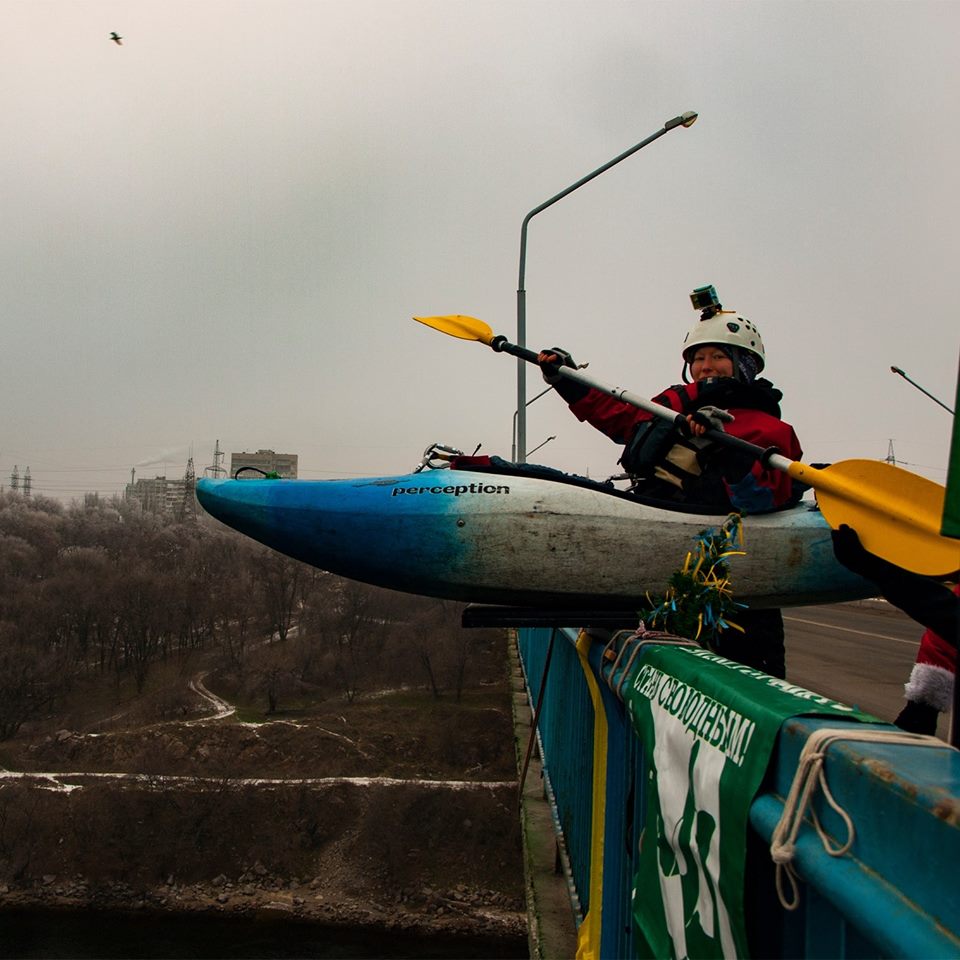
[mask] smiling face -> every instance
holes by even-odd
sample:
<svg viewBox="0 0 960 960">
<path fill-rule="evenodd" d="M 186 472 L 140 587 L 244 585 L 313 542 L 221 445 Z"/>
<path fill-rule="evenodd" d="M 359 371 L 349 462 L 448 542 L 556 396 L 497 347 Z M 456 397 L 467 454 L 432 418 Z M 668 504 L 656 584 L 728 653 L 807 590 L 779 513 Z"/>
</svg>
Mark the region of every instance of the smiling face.
<svg viewBox="0 0 960 960">
<path fill-rule="evenodd" d="M 734 373 L 733 360 L 720 346 L 708 344 L 698 347 L 690 358 L 691 375 L 694 382 L 709 378 L 722 377 L 733 377 Z"/>
</svg>

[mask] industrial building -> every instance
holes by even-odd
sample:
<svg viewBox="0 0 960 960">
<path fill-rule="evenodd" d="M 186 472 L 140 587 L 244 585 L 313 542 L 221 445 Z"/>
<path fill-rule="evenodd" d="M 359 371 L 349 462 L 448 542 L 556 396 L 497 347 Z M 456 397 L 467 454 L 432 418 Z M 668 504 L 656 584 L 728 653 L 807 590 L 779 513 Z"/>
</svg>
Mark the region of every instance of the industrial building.
<svg viewBox="0 0 960 960">
<path fill-rule="evenodd" d="M 238 470 L 245 468 L 253 468 L 240 476 L 241 480 L 246 478 L 253 479 L 264 474 L 276 474 L 283 479 L 296 479 L 298 475 L 298 454 L 278 453 L 270 449 L 260 449 L 253 453 L 244 452 L 236 453 L 231 453 L 230 470 L 230 476 L 235 477 Z"/>
</svg>

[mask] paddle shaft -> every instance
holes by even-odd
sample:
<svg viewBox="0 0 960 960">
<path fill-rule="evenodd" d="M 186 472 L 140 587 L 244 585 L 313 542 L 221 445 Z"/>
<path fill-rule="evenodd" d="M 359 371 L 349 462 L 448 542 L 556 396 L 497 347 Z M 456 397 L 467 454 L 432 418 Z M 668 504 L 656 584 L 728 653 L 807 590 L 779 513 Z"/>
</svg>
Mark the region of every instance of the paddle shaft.
<svg viewBox="0 0 960 960">
<path fill-rule="evenodd" d="M 557 365 L 558 373 L 567 379 L 595 389 L 611 397 L 643 410 L 657 417 L 671 422 L 689 436 L 689 427 L 685 416 L 670 409 L 622 388 L 610 386 L 589 376 L 578 369 Z M 764 448 L 720 430 L 708 428 L 703 436 L 756 458 L 765 464 L 789 473 L 794 462 L 776 452 L 776 448 Z M 499 335 L 489 344 L 496 352 L 504 352 L 531 363 L 538 364 L 538 353 L 509 342 Z"/>
</svg>

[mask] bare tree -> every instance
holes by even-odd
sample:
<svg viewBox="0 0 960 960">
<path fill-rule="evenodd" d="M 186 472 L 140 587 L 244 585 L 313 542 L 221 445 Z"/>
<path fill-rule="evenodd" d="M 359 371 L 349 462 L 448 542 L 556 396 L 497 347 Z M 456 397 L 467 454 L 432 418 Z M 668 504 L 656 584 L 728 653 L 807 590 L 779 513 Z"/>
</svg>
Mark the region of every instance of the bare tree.
<svg viewBox="0 0 960 960">
<path fill-rule="evenodd" d="M 15 734 L 23 724 L 41 716 L 61 693 L 65 681 L 62 661 L 57 652 L 42 648 L 36 643 L 32 643 L 22 627 L 8 623 L 0 624 L 0 740 L 7 740 Z"/>
<path fill-rule="evenodd" d="M 335 672 L 345 697 L 351 703 L 358 694 L 369 663 L 381 654 L 387 631 L 386 609 L 383 602 L 384 591 L 355 581 L 343 580 L 339 582 L 335 614 L 330 625 L 335 635 Z"/>
<path fill-rule="evenodd" d="M 123 664 L 132 670 L 138 693 L 142 693 L 151 661 L 161 648 L 164 637 L 163 615 L 165 594 L 163 581 L 152 571 L 141 567 L 126 572 L 118 585 L 119 599 L 119 635 L 122 646 Z"/>
<path fill-rule="evenodd" d="M 460 703 L 465 684 L 474 640 L 470 632 L 461 626 L 463 604 L 447 600 L 441 600 L 436 603 L 435 613 L 437 634 L 444 640 L 447 651 L 447 662 L 456 701 Z"/>
<path fill-rule="evenodd" d="M 256 569 L 256 576 L 264 607 L 268 626 L 278 637 L 281 642 L 286 640 L 302 597 L 304 575 L 304 564 L 271 550 L 264 550 L 261 554 L 259 563 Z"/>
</svg>

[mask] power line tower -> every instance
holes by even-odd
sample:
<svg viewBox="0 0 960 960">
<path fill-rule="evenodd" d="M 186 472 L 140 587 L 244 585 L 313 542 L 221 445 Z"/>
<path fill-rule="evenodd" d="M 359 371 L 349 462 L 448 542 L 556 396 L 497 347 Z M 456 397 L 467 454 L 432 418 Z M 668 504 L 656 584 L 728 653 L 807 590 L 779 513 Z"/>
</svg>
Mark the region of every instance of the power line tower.
<svg viewBox="0 0 960 960">
<path fill-rule="evenodd" d="M 10 477 L 11 491 L 14 493 L 18 493 L 20 484 L 19 479 L 19 474 L 18 465 L 14 465 L 14 467 Z"/>
<path fill-rule="evenodd" d="M 214 460 L 212 467 L 212 470 L 214 477 L 219 477 L 224 475 L 226 471 L 222 464 L 225 455 L 223 451 L 221 451 L 219 444 L 219 439 L 215 441 Z"/>
<path fill-rule="evenodd" d="M 889 439 L 888 444 L 888 451 L 885 460 L 888 464 L 895 466 L 897 463 L 894 451 L 894 439 Z"/>
<path fill-rule="evenodd" d="M 186 520 L 196 520 L 197 515 L 196 506 L 197 508 L 196 492 L 196 477 L 194 465 L 194 460 L 192 454 L 188 459 L 186 470 L 184 476 L 184 487 L 183 518 Z"/>
<path fill-rule="evenodd" d="M 31 496 L 31 482 L 30 467 L 26 466 L 23 481 L 23 495 L 28 498 Z"/>
</svg>

